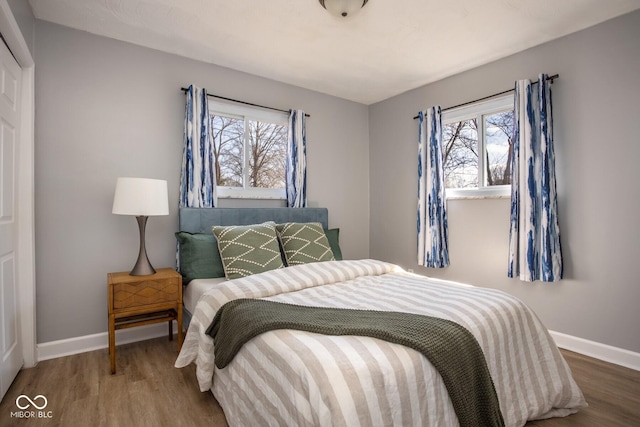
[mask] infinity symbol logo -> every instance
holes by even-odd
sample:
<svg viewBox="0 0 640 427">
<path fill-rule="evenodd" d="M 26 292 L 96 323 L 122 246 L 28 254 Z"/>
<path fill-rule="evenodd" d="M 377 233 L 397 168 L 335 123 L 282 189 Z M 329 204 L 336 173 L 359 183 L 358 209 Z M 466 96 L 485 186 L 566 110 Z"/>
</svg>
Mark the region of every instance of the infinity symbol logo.
<svg viewBox="0 0 640 427">
<path fill-rule="evenodd" d="M 33 400 L 29 397 L 25 395 L 21 395 L 16 398 L 16 405 L 19 409 L 24 410 L 28 408 L 32 405 L 39 410 L 46 408 L 48 402 L 46 397 L 42 395 L 38 395 L 33 398 Z M 36 402 L 34 402 L 41 398 L 44 403 L 40 407 Z M 25 400 L 28 402 L 24 406 L 19 403 Z"/>
</svg>

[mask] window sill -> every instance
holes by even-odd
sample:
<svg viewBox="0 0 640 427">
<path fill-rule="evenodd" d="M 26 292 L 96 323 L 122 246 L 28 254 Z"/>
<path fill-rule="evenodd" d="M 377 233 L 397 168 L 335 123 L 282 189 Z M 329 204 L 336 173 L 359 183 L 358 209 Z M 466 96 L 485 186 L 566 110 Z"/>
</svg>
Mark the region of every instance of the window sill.
<svg viewBox="0 0 640 427">
<path fill-rule="evenodd" d="M 232 195 L 218 196 L 218 199 L 226 199 L 230 200 L 237 199 L 243 199 L 264 200 L 286 200 L 286 198 L 282 197 L 268 197 L 262 196 L 248 195 L 244 195 L 239 194 L 235 195 Z"/>
<path fill-rule="evenodd" d="M 479 188 L 467 189 L 452 189 L 446 190 L 446 200 L 475 199 L 503 199 L 511 197 L 511 187 L 507 185 L 508 186 L 503 186 L 491 188 L 485 188 L 477 189 Z"/>
<path fill-rule="evenodd" d="M 218 187 L 216 190 L 218 199 L 249 199 L 272 200 L 286 200 L 285 189 L 274 189 L 252 188 L 248 189 L 228 187 Z"/>
<path fill-rule="evenodd" d="M 461 196 L 448 196 L 447 195 L 446 200 L 464 200 L 485 199 L 509 199 L 511 195 L 483 195 L 469 196 L 465 196 L 459 195 Z"/>
</svg>

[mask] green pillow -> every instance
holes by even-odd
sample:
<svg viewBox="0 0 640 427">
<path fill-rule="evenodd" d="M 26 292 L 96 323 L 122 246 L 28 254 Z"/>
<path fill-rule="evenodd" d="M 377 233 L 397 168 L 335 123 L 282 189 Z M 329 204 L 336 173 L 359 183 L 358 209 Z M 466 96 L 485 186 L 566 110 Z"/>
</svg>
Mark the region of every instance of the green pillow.
<svg viewBox="0 0 640 427">
<path fill-rule="evenodd" d="M 342 260 L 343 258 L 340 246 L 339 245 L 339 228 L 335 228 L 333 229 L 325 230 L 325 236 L 327 237 L 328 241 L 333 253 L 335 260 Z"/>
<path fill-rule="evenodd" d="M 277 231 L 282 245 L 287 263 L 290 266 L 309 263 L 335 260 L 331 247 L 321 224 L 319 223 L 284 223 L 276 226 Z"/>
<path fill-rule="evenodd" d="M 216 240 L 213 234 L 207 234 L 191 233 L 182 231 L 174 234 L 179 242 L 180 260 L 180 272 L 185 277 L 184 284 L 186 284 L 192 279 L 225 277 L 225 275 Z"/>
<path fill-rule="evenodd" d="M 213 226 L 212 230 L 218 241 L 218 246 L 227 279 L 233 279 L 284 267 L 281 257 L 275 226 L 275 222 L 264 222 L 266 223 L 244 226 Z"/>
</svg>

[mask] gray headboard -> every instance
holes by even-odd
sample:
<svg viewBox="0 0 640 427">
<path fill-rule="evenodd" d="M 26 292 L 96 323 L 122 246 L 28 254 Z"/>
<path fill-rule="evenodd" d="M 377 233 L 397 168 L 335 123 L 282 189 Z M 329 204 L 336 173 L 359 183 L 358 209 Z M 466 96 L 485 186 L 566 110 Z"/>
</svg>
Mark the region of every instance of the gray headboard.
<svg viewBox="0 0 640 427">
<path fill-rule="evenodd" d="M 246 225 L 260 223 L 267 221 L 273 221 L 277 223 L 294 222 L 320 222 L 323 226 L 323 228 L 328 229 L 328 212 L 327 208 L 183 208 L 179 208 L 179 230 L 194 233 L 207 233 L 211 232 L 211 226 L 216 225 Z"/>
</svg>

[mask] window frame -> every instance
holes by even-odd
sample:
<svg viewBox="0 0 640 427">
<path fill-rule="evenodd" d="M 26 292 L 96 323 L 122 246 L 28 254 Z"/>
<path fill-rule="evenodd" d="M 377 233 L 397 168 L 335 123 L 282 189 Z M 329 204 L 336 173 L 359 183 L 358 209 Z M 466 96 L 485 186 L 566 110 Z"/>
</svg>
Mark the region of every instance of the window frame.
<svg viewBox="0 0 640 427">
<path fill-rule="evenodd" d="M 446 199 L 476 198 L 506 198 L 511 196 L 511 185 L 506 185 L 486 186 L 484 173 L 485 167 L 485 158 L 484 154 L 486 150 L 485 139 L 486 134 L 484 117 L 493 114 L 505 111 L 514 108 L 514 94 L 510 93 L 493 98 L 488 100 L 476 102 L 472 104 L 458 107 L 442 112 L 442 123 L 443 127 L 448 124 L 476 118 L 481 125 L 482 132 L 478 132 L 478 152 L 484 153 L 478 156 L 478 182 L 482 185 L 472 188 L 445 188 Z"/>
<path fill-rule="evenodd" d="M 281 124 L 288 128 L 289 116 L 288 112 L 283 112 L 245 105 L 230 104 L 225 102 L 209 100 L 208 105 L 208 110 L 209 116 L 215 115 L 219 115 L 236 119 L 244 120 L 244 136 L 243 177 L 243 187 L 216 186 L 217 198 L 240 199 L 267 199 L 286 200 L 286 188 L 267 188 L 247 187 L 249 169 L 247 164 L 249 151 L 249 137 L 247 133 L 247 122 L 251 120 L 277 124 Z"/>
</svg>

